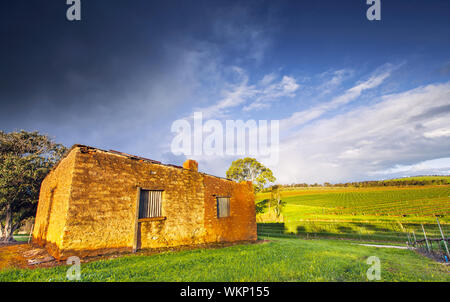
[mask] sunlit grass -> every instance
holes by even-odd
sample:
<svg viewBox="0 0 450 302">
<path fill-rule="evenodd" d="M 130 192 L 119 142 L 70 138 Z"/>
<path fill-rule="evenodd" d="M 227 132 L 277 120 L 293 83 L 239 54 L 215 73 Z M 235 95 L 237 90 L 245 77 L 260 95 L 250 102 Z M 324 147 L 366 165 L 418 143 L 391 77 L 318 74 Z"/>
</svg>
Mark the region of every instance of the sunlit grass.
<svg viewBox="0 0 450 302">
<path fill-rule="evenodd" d="M 366 273 L 369 266 L 366 262 L 369 256 L 380 257 L 382 281 L 450 281 L 450 276 L 447 268 L 409 250 L 385 249 L 361 246 L 348 241 L 324 240 L 275 239 L 270 242 L 261 244 L 241 245 L 217 249 L 203 249 L 168 253 L 149 256 L 128 256 L 111 260 L 105 260 L 82 264 L 82 281 L 247 281 L 367 281 Z M 45 269 L 0 271 L 0 281 L 66 281 L 66 266 Z"/>
<path fill-rule="evenodd" d="M 450 186 L 413 186 L 407 187 L 333 188 L 322 187 L 287 189 L 282 192 L 282 199 L 286 204 L 282 212 L 284 224 L 273 225 L 269 224 L 260 224 L 260 234 L 268 235 L 291 234 L 304 235 L 309 234 L 349 238 L 383 240 L 404 242 L 408 239 L 406 233 L 414 231 L 417 237 L 424 238 L 420 224 L 424 224 L 428 235 L 434 237 L 440 236 L 435 215 L 438 215 L 445 234 L 450 234 Z M 268 197 L 268 193 L 257 195 L 257 201 Z M 258 219 L 259 222 L 271 222 L 268 218 L 264 220 Z M 276 223 L 281 220 L 271 220 Z M 265 217 L 270 217 L 264 213 Z"/>
</svg>

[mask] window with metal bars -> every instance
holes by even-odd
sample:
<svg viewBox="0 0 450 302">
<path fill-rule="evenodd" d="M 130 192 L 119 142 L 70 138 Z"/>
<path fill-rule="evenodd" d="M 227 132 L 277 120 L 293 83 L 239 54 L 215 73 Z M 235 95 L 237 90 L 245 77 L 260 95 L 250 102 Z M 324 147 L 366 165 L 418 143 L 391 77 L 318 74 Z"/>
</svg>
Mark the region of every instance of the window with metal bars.
<svg viewBox="0 0 450 302">
<path fill-rule="evenodd" d="M 230 198 L 228 197 L 216 197 L 217 205 L 217 216 L 218 218 L 229 217 L 230 215 Z"/>
<path fill-rule="evenodd" d="M 139 218 L 145 218 L 162 217 L 162 191 L 146 190 L 141 190 L 140 194 L 139 213 Z"/>
</svg>

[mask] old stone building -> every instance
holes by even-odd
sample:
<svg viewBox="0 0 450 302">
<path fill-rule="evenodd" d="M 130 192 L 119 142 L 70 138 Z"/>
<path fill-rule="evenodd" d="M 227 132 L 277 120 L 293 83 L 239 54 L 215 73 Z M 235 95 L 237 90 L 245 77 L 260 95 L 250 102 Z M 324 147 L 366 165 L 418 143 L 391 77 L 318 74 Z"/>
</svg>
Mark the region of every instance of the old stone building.
<svg viewBox="0 0 450 302">
<path fill-rule="evenodd" d="M 190 160 L 186 161 L 182 167 L 171 165 L 115 151 L 106 151 L 76 144 L 45 179 L 42 184 L 33 234 L 33 242 L 46 247 L 55 258 L 64 259 L 72 255 L 83 256 L 102 254 L 114 251 L 133 251 L 143 248 L 152 248 L 220 242 L 228 242 L 248 240 L 256 240 L 256 229 L 254 195 L 252 184 L 248 182 L 240 183 L 198 172 L 197 162 Z"/>
</svg>

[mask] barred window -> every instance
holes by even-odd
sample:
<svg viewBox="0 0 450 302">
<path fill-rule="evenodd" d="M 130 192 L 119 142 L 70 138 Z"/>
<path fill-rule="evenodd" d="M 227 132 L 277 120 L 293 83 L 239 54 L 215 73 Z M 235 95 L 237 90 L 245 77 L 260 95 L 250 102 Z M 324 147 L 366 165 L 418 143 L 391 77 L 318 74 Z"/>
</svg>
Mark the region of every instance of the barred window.
<svg viewBox="0 0 450 302">
<path fill-rule="evenodd" d="M 139 218 L 143 218 L 162 217 L 162 191 L 145 190 L 141 190 L 140 194 L 139 211 Z"/>
<path fill-rule="evenodd" d="M 216 198 L 217 204 L 217 216 L 218 218 L 229 217 L 230 215 L 230 198 L 228 197 L 218 197 Z"/>
</svg>

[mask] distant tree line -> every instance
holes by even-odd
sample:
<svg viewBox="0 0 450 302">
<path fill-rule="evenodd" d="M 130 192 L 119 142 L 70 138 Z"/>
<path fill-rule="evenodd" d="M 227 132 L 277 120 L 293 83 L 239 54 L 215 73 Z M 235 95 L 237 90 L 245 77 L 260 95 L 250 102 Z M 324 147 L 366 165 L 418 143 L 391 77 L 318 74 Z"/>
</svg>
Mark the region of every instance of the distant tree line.
<svg viewBox="0 0 450 302">
<path fill-rule="evenodd" d="M 395 186 L 414 186 L 437 185 L 446 185 L 450 184 L 450 178 L 444 178 L 439 179 L 408 179 L 400 180 L 402 179 L 394 180 L 368 181 L 339 183 L 332 184 L 328 182 L 321 184 L 316 183 L 312 184 L 302 183 L 297 183 L 282 185 L 281 186 L 285 188 L 294 187 L 372 187 Z"/>
</svg>

